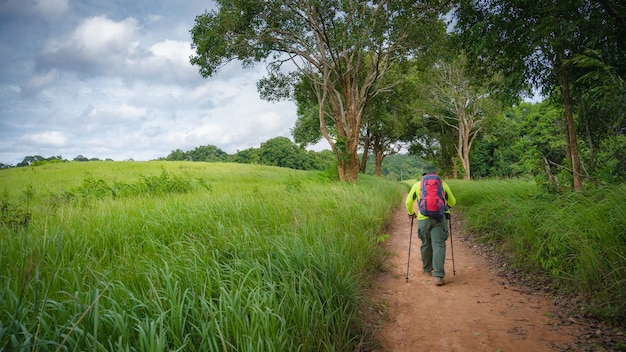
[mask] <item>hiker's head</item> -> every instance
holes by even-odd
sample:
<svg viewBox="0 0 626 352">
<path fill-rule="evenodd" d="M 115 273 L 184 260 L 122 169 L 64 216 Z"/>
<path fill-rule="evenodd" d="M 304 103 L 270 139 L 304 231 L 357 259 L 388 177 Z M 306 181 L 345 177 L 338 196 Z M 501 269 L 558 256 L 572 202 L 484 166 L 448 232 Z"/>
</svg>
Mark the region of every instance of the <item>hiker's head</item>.
<svg viewBox="0 0 626 352">
<path fill-rule="evenodd" d="M 428 164 L 423 168 L 423 172 L 422 176 L 428 174 L 438 173 L 438 169 L 432 164 Z"/>
</svg>

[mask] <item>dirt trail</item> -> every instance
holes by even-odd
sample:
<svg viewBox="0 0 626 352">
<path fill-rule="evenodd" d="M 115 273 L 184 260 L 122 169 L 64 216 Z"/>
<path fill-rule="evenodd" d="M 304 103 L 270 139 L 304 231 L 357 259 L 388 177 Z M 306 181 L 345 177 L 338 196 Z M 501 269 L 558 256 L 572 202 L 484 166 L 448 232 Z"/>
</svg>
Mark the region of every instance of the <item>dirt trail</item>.
<svg viewBox="0 0 626 352">
<path fill-rule="evenodd" d="M 412 239 L 408 284 L 406 277 L 410 221 L 403 206 L 394 211 L 393 220 L 385 232 L 390 236 L 384 245 L 392 254 L 389 270 L 379 276 L 370 296 L 374 312 L 371 317 L 376 319 L 374 334 L 381 345 L 376 351 L 390 352 L 421 351 L 498 351 L 507 352 L 562 351 L 576 341 L 576 336 L 581 333 L 576 328 L 552 317 L 554 306 L 547 298 L 507 284 L 504 280 L 496 275 L 485 259 L 476 253 L 471 244 L 460 231 L 460 226 L 453 212 L 452 235 L 456 274 L 453 275 L 452 251 L 448 240 L 445 268 L 447 285 L 435 287 L 433 277 L 423 275 L 421 268 L 420 241 L 414 231 Z M 417 219 L 412 229 L 417 229 Z"/>
</svg>

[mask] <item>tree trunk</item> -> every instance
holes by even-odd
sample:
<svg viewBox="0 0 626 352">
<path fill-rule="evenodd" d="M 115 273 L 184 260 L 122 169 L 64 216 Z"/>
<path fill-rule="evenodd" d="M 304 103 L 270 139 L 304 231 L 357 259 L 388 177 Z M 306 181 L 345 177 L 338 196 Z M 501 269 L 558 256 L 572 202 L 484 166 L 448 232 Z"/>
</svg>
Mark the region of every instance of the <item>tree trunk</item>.
<svg viewBox="0 0 626 352">
<path fill-rule="evenodd" d="M 470 180 L 471 178 L 469 165 L 469 161 L 467 159 L 467 155 L 466 157 L 465 152 L 461 153 L 459 153 L 459 158 L 461 159 L 463 170 L 463 179 L 466 180 Z"/>
<path fill-rule="evenodd" d="M 458 179 L 458 169 L 457 164 L 455 158 L 456 157 L 452 157 L 452 178 L 454 179 Z"/>
<path fill-rule="evenodd" d="M 360 166 L 360 162 L 358 152 L 359 137 L 359 133 L 357 133 L 356 136 L 353 135 L 348 138 L 351 138 L 348 143 L 349 148 L 348 153 L 349 158 L 348 158 L 346 166 L 346 179 L 343 181 L 353 182 L 357 182 Z"/>
<path fill-rule="evenodd" d="M 573 179 L 573 187 L 575 191 L 583 191 L 581 168 L 580 157 L 577 142 L 576 129 L 573 114 L 572 104 L 567 77 L 566 69 L 562 68 L 561 70 L 560 77 L 561 92 L 563 99 L 565 120 L 567 133 L 566 134 L 567 139 L 566 141 L 570 159 L 572 165 Z"/>
<path fill-rule="evenodd" d="M 365 140 L 363 150 L 363 154 L 362 158 L 360 162 L 360 173 L 365 174 L 369 150 L 370 148 L 370 135 L 369 128 L 366 132 Z"/>
<path fill-rule="evenodd" d="M 384 157 L 384 151 L 382 150 L 375 152 L 375 175 L 380 177 L 381 175 L 382 177 L 382 164 Z"/>
<path fill-rule="evenodd" d="M 556 176 L 551 172 L 550 164 L 547 158 L 544 156 L 543 158 L 544 162 L 544 166 L 549 179 L 550 183 L 556 186 L 558 186 L 558 180 Z"/>
<path fill-rule="evenodd" d="M 470 172 L 469 149 L 469 142 L 471 131 L 472 126 L 468 125 L 467 118 L 463 112 L 458 116 L 459 120 L 458 129 L 459 135 L 457 151 L 458 149 L 458 155 L 461 160 L 464 171 L 464 180 L 470 180 L 471 178 Z"/>
<path fill-rule="evenodd" d="M 349 182 L 356 182 L 358 178 L 359 166 L 359 160 L 358 155 L 355 150 L 355 152 L 349 154 L 347 159 L 342 160 L 338 163 L 339 177 L 340 181 Z"/>
</svg>

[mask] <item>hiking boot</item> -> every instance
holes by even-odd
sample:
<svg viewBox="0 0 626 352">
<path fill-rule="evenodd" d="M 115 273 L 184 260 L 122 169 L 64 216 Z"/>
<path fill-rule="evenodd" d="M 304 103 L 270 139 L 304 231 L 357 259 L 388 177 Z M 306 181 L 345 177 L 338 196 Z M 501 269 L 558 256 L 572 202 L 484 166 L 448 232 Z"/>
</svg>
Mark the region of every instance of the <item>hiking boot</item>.
<svg viewBox="0 0 626 352">
<path fill-rule="evenodd" d="M 427 276 L 431 276 L 433 275 L 432 272 L 433 271 L 423 271 L 423 274 Z"/>
<path fill-rule="evenodd" d="M 441 277 L 435 277 L 435 285 L 437 286 L 441 286 L 445 284 L 445 280 Z"/>
</svg>

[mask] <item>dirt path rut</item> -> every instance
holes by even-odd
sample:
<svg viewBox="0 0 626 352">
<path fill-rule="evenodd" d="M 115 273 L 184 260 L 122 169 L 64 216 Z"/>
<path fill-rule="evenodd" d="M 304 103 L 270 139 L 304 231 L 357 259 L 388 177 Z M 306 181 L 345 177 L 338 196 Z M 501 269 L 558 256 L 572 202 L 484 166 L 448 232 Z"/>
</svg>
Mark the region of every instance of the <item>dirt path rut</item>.
<svg viewBox="0 0 626 352">
<path fill-rule="evenodd" d="M 451 241 L 447 241 L 447 253 L 445 267 L 447 285 L 435 286 L 433 277 L 423 275 L 421 268 L 420 241 L 414 231 L 412 241 L 408 284 L 406 277 L 410 222 L 404 207 L 398 207 L 386 232 L 390 237 L 383 246 L 392 253 L 389 270 L 378 277 L 370 296 L 378 327 L 374 329 L 374 334 L 382 346 L 375 351 L 396 352 L 421 351 L 499 351 L 506 352 L 561 351 L 574 342 L 579 331 L 552 317 L 554 307 L 549 299 L 506 284 L 503 279 L 497 276 L 483 257 L 475 253 L 471 244 L 460 231 L 459 223 L 453 214 L 452 242 L 454 253 L 456 275 L 453 275 Z M 417 219 L 412 229 L 417 229 Z"/>
</svg>

